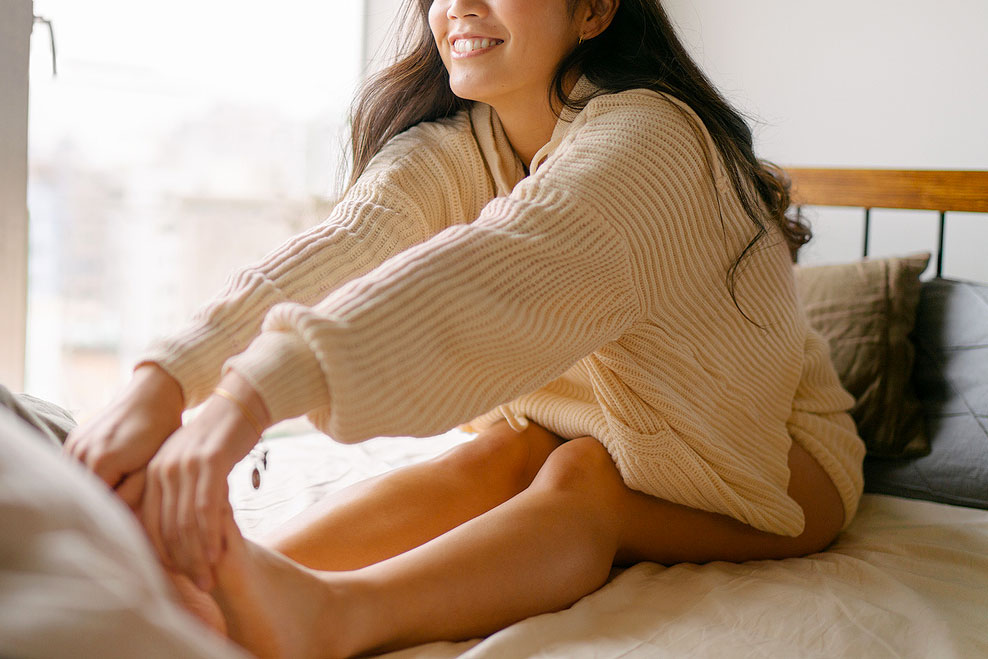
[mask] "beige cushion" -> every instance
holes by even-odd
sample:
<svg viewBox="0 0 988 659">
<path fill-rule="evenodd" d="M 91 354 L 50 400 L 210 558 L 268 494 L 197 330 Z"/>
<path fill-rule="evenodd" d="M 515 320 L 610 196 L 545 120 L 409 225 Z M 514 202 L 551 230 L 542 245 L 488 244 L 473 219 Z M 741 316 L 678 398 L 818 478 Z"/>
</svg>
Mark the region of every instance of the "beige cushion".
<svg viewBox="0 0 988 659">
<path fill-rule="evenodd" d="M 929 443 L 923 424 L 921 407 L 910 382 L 915 353 L 909 335 L 914 326 L 920 290 L 919 276 L 927 266 L 931 255 L 924 253 L 909 256 L 862 260 L 854 263 L 796 268 L 797 283 L 810 324 L 828 339 L 834 363 L 843 385 L 856 399 L 852 414 L 870 455 L 888 457 L 925 454 L 929 452 Z"/>
</svg>

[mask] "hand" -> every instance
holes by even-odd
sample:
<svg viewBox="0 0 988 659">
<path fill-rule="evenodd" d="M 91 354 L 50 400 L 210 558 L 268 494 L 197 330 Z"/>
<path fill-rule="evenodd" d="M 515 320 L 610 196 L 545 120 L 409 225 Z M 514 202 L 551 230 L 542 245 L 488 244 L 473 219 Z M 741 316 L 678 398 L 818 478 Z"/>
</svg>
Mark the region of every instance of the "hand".
<svg viewBox="0 0 988 659">
<path fill-rule="evenodd" d="M 165 565 L 185 573 L 203 590 L 210 590 L 214 582 L 213 568 L 219 560 L 225 544 L 223 520 L 230 512 L 227 478 L 234 465 L 247 454 L 260 437 L 260 429 L 250 422 L 238 404 L 215 394 L 207 400 L 202 410 L 193 420 L 170 436 L 149 464 L 141 518 L 149 537 Z M 232 371 L 219 385 L 248 407 L 251 413 L 264 426 L 268 425 L 267 411 L 260 398 L 245 380 Z"/>
<path fill-rule="evenodd" d="M 136 370 L 131 381 L 116 399 L 94 418 L 71 432 L 66 440 L 64 451 L 84 464 L 117 493 L 136 512 L 144 489 L 145 467 L 166 439 L 180 426 L 184 402 L 181 388 L 177 381 L 155 364 L 144 364 Z"/>
</svg>

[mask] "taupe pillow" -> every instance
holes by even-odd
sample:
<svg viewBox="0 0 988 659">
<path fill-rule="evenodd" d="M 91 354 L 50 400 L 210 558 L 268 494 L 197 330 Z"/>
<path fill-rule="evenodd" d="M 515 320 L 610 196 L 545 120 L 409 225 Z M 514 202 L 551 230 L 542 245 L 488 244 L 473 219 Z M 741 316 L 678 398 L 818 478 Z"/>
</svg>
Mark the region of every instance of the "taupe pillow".
<svg viewBox="0 0 988 659">
<path fill-rule="evenodd" d="M 928 437 L 924 428 L 922 409 L 910 382 L 915 353 L 909 334 L 913 330 L 920 291 L 919 275 L 926 269 L 931 254 L 925 253 L 908 256 L 863 260 L 854 263 L 796 268 L 797 285 L 811 325 L 828 339 L 833 360 L 842 384 L 854 397 L 856 402 L 851 412 L 870 455 L 878 457 L 899 457 L 927 454 L 930 449 Z"/>
</svg>

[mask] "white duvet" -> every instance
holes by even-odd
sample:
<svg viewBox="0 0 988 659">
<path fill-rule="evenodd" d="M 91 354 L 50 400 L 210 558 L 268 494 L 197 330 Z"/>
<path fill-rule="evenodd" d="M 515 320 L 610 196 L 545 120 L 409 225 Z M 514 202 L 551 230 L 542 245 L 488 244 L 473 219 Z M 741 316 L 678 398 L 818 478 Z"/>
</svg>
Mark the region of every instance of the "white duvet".
<svg viewBox="0 0 988 659">
<path fill-rule="evenodd" d="M 607 659 L 638 657 L 988 657 L 988 512 L 883 496 L 866 496 L 854 522 L 828 551 L 807 558 L 739 564 L 681 565 L 669 568 L 644 563 L 615 574 L 607 585 L 563 611 L 525 620 L 486 638 L 460 643 L 436 643 L 387 655 L 392 659 L 445 657 Z M 208 633 L 171 602 L 141 532 L 101 487 L 85 474 L 35 446 L 13 420 L 0 413 L 0 657 L 232 657 L 240 654 Z M 316 433 L 264 441 L 268 458 L 258 491 L 250 485 L 254 459 L 249 457 L 231 473 L 231 491 L 238 521 L 247 534 L 256 538 L 332 490 L 393 467 L 428 457 L 468 437 L 459 432 L 428 439 L 379 439 L 356 446 L 340 446 Z"/>
</svg>

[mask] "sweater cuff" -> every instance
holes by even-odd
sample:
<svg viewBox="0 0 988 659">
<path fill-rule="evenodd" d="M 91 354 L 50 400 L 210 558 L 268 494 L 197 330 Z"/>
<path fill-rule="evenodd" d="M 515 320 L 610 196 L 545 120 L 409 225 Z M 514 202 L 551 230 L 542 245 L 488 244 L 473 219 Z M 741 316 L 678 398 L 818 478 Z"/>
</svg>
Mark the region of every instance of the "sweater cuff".
<svg viewBox="0 0 988 659">
<path fill-rule="evenodd" d="M 169 338 L 156 341 L 141 356 L 135 365 L 135 369 L 143 364 L 154 363 L 174 378 L 181 387 L 186 409 L 192 408 L 204 401 L 218 382 L 223 361 L 231 352 L 229 339 L 220 332 L 207 326 L 194 326 Z"/>
<path fill-rule="evenodd" d="M 315 356 L 302 339 L 292 332 L 266 331 L 257 337 L 244 352 L 229 359 L 223 366 L 224 375 L 230 370 L 234 370 L 248 381 L 264 402 L 271 417 L 271 424 L 305 414 L 317 408 L 329 406 L 329 393 L 325 377 Z"/>
</svg>

